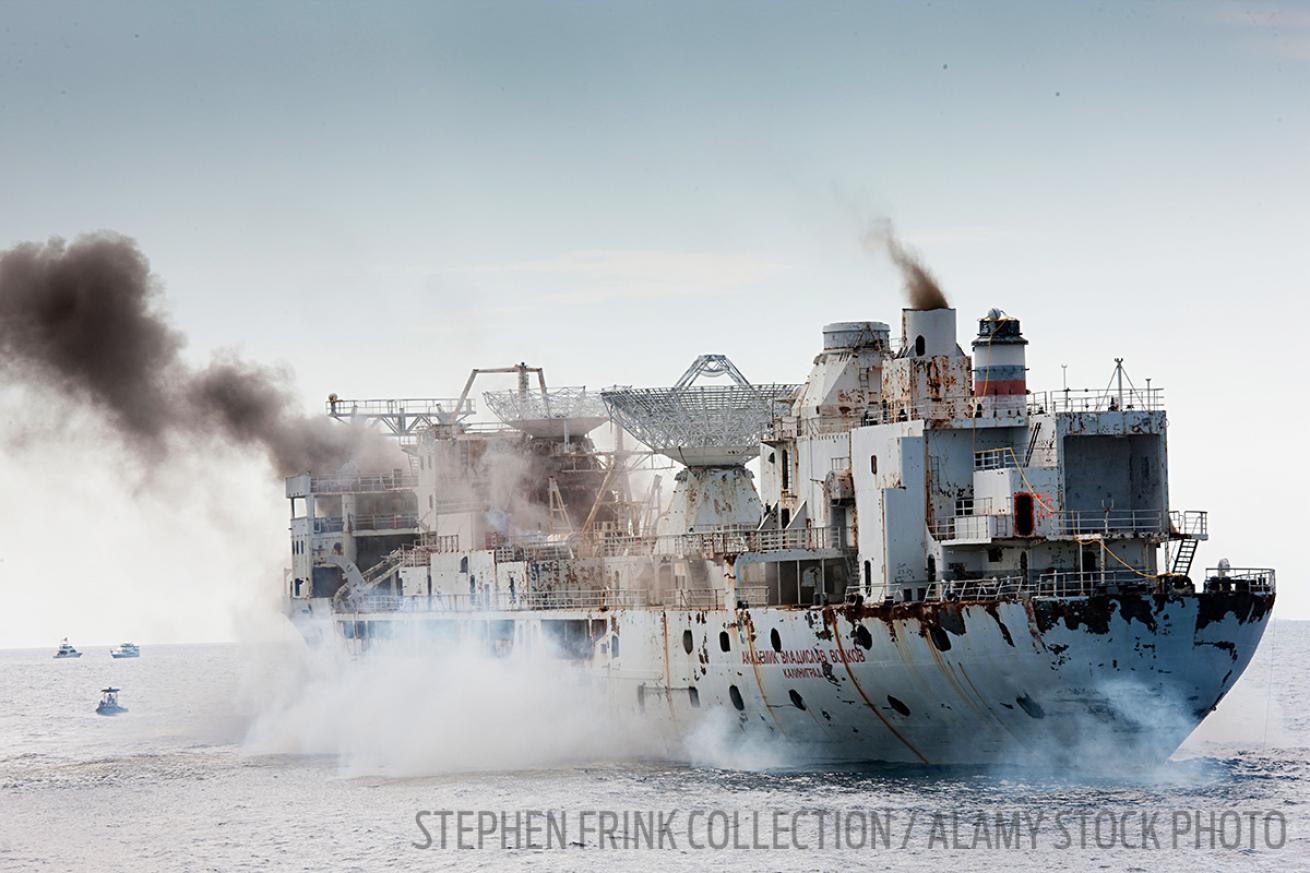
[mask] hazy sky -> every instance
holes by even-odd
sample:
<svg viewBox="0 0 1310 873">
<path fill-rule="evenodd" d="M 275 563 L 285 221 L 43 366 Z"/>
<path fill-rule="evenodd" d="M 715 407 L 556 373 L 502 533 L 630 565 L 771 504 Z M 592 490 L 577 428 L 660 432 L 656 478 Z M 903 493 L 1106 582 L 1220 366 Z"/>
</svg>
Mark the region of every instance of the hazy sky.
<svg viewBox="0 0 1310 873">
<path fill-rule="evenodd" d="M 1310 617 L 1296 527 L 1309 481 L 1299 450 L 1309 423 L 1301 391 L 1310 270 L 1310 4 L 690 3 L 6 3 L 0 4 L 0 246 L 108 228 L 137 238 L 166 287 L 168 311 L 198 362 L 223 347 L 291 368 L 308 409 L 326 397 L 454 395 L 472 366 L 540 363 L 555 384 L 669 384 L 698 352 L 724 352 L 757 381 L 801 380 L 829 320 L 899 320 L 899 282 L 888 264 L 859 243 L 868 221 L 887 216 L 934 270 L 961 313 L 962 343 L 975 317 L 998 305 L 1024 320 L 1033 388 L 1058 387 L 1064 362 L 1073 386 L 1104 386 L 1118 355 L 1136 380 L 1164 388 L 1170 405 L 1173 506 L 1210 510 L 1212 536 L 1196 560 L 1279 568 L 1281 616 Z M 232 608 L 280 584 L 287 512 L 279 484 L 256 462 L 199 458 L 147 480 L 87 422 L 54 436 L 47 399 L 0 392 L 10 435 L 0 470 L 0 645 L 50 644 L 66 632 L 88 642 L 229 637 L 250 622 Z"/>
</svg>

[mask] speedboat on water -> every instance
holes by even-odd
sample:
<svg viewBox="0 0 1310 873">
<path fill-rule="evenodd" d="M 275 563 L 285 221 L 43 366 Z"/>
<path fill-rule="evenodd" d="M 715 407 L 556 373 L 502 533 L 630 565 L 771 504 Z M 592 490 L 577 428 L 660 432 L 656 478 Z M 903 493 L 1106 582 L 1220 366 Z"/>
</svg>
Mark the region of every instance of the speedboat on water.
<svg viewBox="0 0 1310 873">
<path fill-rule="evenodd" d="M 120 689 L 108 687 L 102 690 L 102 698 L 96 709 L 96 714 L 110 716 L 128 712 L 128 710 L 120 705 L 118 701 L 117 694 Z"/>
<path fill-rule="evenodd" d="M 64 638 L 54 656 L 56 658 L 80 658 L 82 653 L 77 650 L 69 643 L 67 638 Z"/>
<path fill-rule="evenodd" d="M 126 642 L 121 644 L 110 652 L 112 658 L 116 659 L 129 658 L 136 658 L 140 656 L 139 647 L 135 644 L 130 642 Z"/>
</svg>

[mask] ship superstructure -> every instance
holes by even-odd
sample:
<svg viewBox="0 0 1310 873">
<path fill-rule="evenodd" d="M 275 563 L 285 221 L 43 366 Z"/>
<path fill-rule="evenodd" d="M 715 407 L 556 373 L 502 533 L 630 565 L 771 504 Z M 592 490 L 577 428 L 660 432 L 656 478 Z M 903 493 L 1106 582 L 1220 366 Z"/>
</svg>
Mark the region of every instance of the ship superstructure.
<svg viewBox="0 0 1310 873">
<path fill-rule="evenodd" d="M 814 759 L 970 763 L 1063 759 L 1095 745 L 1147 761 L 1168 756 L 1236 681 L 1258 645 L 1275 597 L 1273 570 L 1193 569 L 1195 550 L 1209 535 L 1206 513 L 1169 507 L 1165 410 L 1159 388 L 1137 389 L 1120 369 L 1107 390 L 1031 392 L 1020 321 L 996 309 L 981 317 L 968 355 L 957 341 L 955 309 L 904 309 L 897 344 L 885 322 L 830 323 L 808 378 L 800 385 L 752 385 L 723 355 L 702 355 L 670 389 L 548 389 L 543 371 L 526 365 L 474 371 L 456 400 L 329 401 L 329 415 L 373 415 L 404 442 L 412 467 L 383 475 L 309 474 L 291 479 L 293 563 L 286 593 L 293 618 L 323 619 L 359 651 L 381 638 L 405 635 L 483 646 L 494 654 L 538 646 L 606 683 L 613 704 L 645 712 L 673 737 L 685 734 L 711 706 L 731 712 L 745 732 L 781 736 Z M 652 455 L 624 445 L 600 451 L 590 435 L 611 419 L 654 452 L 681 463 L 669 507 L 634 492 L 633 470 Z M 518 374 L 517 388 L 483 395 L 499 423 L 474 423 L 470 388 L 486 372 Z M 758 488 L 745 463 L 758 460 Z"/>
</svg>

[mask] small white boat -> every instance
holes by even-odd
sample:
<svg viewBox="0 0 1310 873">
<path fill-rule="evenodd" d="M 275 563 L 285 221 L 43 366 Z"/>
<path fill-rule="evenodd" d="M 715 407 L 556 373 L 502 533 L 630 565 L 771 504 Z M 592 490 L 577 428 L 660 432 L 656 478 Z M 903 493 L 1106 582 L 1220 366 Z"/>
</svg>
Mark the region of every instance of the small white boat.
<svg viewBox="0 0 1310 873">
<path fill-rule="evenodd" d="M 69 643 L 67 638 L 64 638 L 61 643 L 54 657 L 58 659 L 69 658 L 78 658 L 83 654 L 77 650 Z"/>
<path fill-rule="evenodd" d="M 121 644 L 110 652 L 112 658 L 116 659 L 127 658 L 136 658 L 140 656 L 139 647 L 135 644 L 130 642 L 126 642 Z"/>
<path fill-rule="evenodd" d="M 97 714 L 109 716 L 115 715 L 127 712 L 128 710 L 120 705 L 118 701 L 117 694 L 120 689 L 108 687 L 102 690 L 102 698 L 96 709 Z"/>
</svg>

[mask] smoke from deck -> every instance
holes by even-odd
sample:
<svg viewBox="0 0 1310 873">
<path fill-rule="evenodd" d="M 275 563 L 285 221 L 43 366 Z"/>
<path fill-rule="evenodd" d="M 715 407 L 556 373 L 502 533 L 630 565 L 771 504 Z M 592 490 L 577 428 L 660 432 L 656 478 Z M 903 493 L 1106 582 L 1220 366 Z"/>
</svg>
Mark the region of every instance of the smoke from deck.
<svg viewBox="0 0 1310 873">
<path fill-rule="evenodd" d="M 911 309 L 919 310 L 949 309 L 949 304 L 935 277 L 924 265 L 918 253 L 908 247 L 895 235 L 890 221 L 882 221 L 874 224 L 866 231 L 864 243 L 871 248 L 885 248 L 889 257 L 902 274 Z"/>
<path fill-rule="evenodd" d="M 305 416 L 296 410 L 285 372 L 226 356 L 197 371 L 180 357 L 186 338 L 167 323 L 158 308 L 161 290 L 145 256 L 132 240 L 109 232 L 80 236 L 72 242 L 22 243 L 0 254 L 0 371 L 38 389 L 49 389 L 101 412 L 128 446 L 143 457 L 155 459 L 181 441 L 196 444 L 215 439 L 235 445 L 260 448 L 283 475 L 335 468 L 353 459 L 367 466 L 389 465 L 388 446 L 372 432 Z"/>
</svg>

